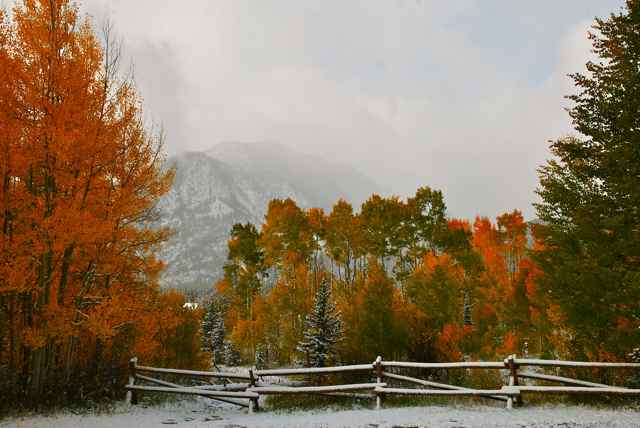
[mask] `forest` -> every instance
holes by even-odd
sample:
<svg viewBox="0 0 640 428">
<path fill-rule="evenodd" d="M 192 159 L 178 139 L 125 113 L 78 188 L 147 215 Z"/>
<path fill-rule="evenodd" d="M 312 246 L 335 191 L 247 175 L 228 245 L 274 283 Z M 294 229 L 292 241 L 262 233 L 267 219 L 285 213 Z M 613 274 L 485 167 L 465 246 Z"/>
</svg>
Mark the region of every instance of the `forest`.
<svg viewBox="0 0 640 428">
<path fill-rule="evenodd" d="M 596 21 L 589 35 L 596 59 L 586 64 L 586 72 L 571 75 L 577 92 L 568 97 L 575 135 L 562 136 L 550 142 L 550 160 L 539 168 L 537 220 L 527 222 L 517 208 L 492 219 L 480 216 L 472 220 L 449 216 L 443 192 L 424 185 L 409 197 L 371 195 L 359 208 L 339 199 L 328 213 L 318 208 L 302 208 L 292 199 L 272 199 L 262 225 L 236 224 L 230 232 L 224 277 L 213 285 L 205 304 L 195 309 L 179 291 L 159 288 L 159 278 L 164 266 L 155 254 L 172 231 L 158 226 L 157 201 L 170 190 L 174 171 L 165 167 L 164 134 L 144 121 L 141 99 L 132 78 L 119 67 L 121 52 L 108 24 L 99 33 L 90 18 L 81 18 L 78 6 L 69 1 L 24 0 L 0 16 L 0 345 L 0 404 L 64 403 L 122 397 L 128 361 L 134 355 L 149 365 L 196 369 L 222 365 L 313 366 L 370 362 L 377 356 L 416 361 L 448 361 L 501 359 L 510 354 L 581 360 L 640 361 L 640 0 L 629 0 L 620 12 Z"/>
<path fill-rule="evenodd" d="M 625 358 L 633 346 L 636 326 L 633 318 L 617 318 L 610 324 L 570 324 L 556 290 L 546 285 L 538 259 L 546 255 L 539 224 L 526 223 L 518 210 L 491 219 L 478 217 L 473 222 L 447 217 L 442 193 L 425 187 L 404 202 L 396 197 L 384 198 L 374 195 L 355 214 L 351 205 L 341 199 L 327 215 L 320 209 L 301 210 L 291 199 L 272 201 L 260 232 L 251 224 L 237 224 L 232 230 L 224 279 L 216 285 L 217 293 L 209 304 L 206 316 L 213 327 L 205 330 L 205 337 L 226 337 L 229 341 L 213 340 L 207 348 L 224 361 L 229 345 L 239 352 L 245 362 L 277 366 L 309 363 L 307 353 L 300 346 L 303 337 L 316 327 L 306 322 L 307 315 L 318 310 L 315 297 L 326 282 L 330 284 L 330 296 L 336 307 L 324 317 L 338 316 L 342 330 L 334 340 L 323 363 L 359 363 L 372 360 L 381 352 L 391 359 L 417 361 L 499 360 L 512 353 L 545 357 L 602 360 Z M 607 340 L 595 340 L 602 328 L 608 330 Z"/>
</svg>

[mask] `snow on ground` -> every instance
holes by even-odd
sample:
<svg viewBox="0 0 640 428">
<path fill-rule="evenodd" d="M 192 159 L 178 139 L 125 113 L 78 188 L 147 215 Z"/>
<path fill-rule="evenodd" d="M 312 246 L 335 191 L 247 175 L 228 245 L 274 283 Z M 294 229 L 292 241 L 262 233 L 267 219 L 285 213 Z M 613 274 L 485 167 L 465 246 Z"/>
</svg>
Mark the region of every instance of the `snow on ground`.
<svg viewBox="0 0 640 428">
<path fill-rule="evenodd" d="M 104 428 L 108 427 L 143 428 L 174 426 L 185 428 L 242 428 L 296 427 L 307 428 L 354 427 L 382 428 L 387 427 L 444 427 L 448 428 L 479 427 L 507 427 L 532 428 L 553 427 L 557 428 L 598 427 L 640 427 L 640 410 L 565 406 L 526 407 L 510 410 L 502 408 L 472 405 L 389 408 L 377 411 L 369 408 L 359 408 L 351 410 L 322 410 L 281 412 L 267 411 L 251 414 L 231 406 L 213 405 L 203 400 L 187 400 L 149 407 L 120 405 L 112 413 L 96 415 L 80 415 L 65 413 L 49 416 L 30 416 L 0 421 L 0 428 Z"/>
</svg>

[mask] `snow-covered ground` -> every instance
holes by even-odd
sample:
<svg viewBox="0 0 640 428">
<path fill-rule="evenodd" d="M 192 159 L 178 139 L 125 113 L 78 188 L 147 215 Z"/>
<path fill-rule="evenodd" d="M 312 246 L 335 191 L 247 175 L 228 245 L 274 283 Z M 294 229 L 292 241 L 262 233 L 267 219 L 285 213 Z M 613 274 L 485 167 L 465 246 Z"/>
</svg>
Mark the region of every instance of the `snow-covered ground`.
<svg viewBox="0 0 640 428">
<path fill-rule="evenodd" d="M 70 413 L 63 413 L 51 416 L 30 416 L 0 421 L 0 428 L 101 428 L 105 427 L 144 428 L 173 425 L 185 428 L 296 427 L 312 428 L 337 427 L 445 427 L 449 428 L 476 427 L 553 427 L 561 428 L 586 427 L 640 427 L 640 410 L 622 409 L 601 409 L 588 407 L 562 406 L 527 407 L 510 410 L 474 405 L 389 408 L 378 411 L 365 408 L 349 410 L 322 410 L 281 412 L 267 411 L 254 414 L 227 405 L 213 405 L 203 399 L 176 402 L 150 407 L 120 405 L 112 413 L 96 415 L 78 415 Z"/>
</svg>

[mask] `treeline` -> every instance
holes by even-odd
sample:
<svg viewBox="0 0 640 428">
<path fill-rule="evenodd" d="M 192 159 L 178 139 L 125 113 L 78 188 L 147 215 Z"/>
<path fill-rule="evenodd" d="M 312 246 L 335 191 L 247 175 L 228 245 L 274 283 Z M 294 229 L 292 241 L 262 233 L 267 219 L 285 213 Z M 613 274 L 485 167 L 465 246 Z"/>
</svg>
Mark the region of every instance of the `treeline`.
<svg viewBox="0 0 640 428">
<path fill-rule="evenodd" d="M 94 35 L 90 21 L 78 19 L 78 7 L 66 0 L 17 2 L 10 19 L 0 10 L 0 394 L 3 407 L 16 400 L 34 405 L 48 401 L 68 401 L 80 398 L 95 399 L 120 393 L 129 357 L 136 354 L 149 363 L 195 367 L 203 363 L 199 350 L 200 312 L 184 307 L 184 296 L 173 292 L 161 293 L 156 282 L 163 266 L 153 255 L 158 245 L 166 239 L 169 231 L 155 227 L 154 203 L 170 188 L 174 172 L 162 169 L 162 136 L 144 127 L 139 98 L 130 79 L 122 79 L 118 69 L 119 51 L 106 27 L 102 44 Z"/>
<path fill-rule="evenodd" d="M 214 310 L 224 307 L 224 323 L 228 337 L 247 362 L 252 362 L 257 349 L 267 364 L 282 365 L 305 360 L 296 349 L 303 338 L 306 317 L 311 312 L 314 298 L 323 280 L 332 285 L 332 296 L 342 317 L 344 336 L 337 344 L 337 360 L 343 363 L 369 361 L 382 352 L 389 358 L 429 361 L 460 360 L 465 355 L 487 358 L 525 351 L 552 355 L 560 338 L 550 322 L 558 310 L 537 293 L 534 281 L 540 273 L 528 254 L 528 244 L 532 239 L 529 226 L 518 211 L 504 214 L 493 223 L 488 218 L 477 218 L 474 223 L 448 218 L 442 193 L 425 187 L 406 200 L 373 195 L 356 213 L 346 201 L 338 201 L 328 214 L 317 208 L 302 210 L 291 199 L 271 201 L 260 232 L 251 224 L 236 224 L 232 230 L 224 279 L 217 284 L 218 297 Z"/>
</svg>

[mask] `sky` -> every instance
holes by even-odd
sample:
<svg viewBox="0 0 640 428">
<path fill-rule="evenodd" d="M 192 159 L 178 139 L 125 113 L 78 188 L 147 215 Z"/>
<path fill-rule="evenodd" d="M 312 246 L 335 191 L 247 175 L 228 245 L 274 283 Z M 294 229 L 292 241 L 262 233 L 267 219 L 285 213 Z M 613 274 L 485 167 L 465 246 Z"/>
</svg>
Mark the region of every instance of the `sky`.
<svg viewBox="0 0 640 428">
<path fill-rule="evenodd" d="M 443 190 L 450 215 L 460 217 L 491 216 L 519 208 L 527 219 L 534 219 L 538 168 L 549 156 L 549 140 L 571 133 L 571 124 L 565 109 L 570 103 L 563 97 L 576 91 L 566 74 L 582 70 L 591 53 L 586 34 L 594 18 L 621 10 L 623 0 L 548 0 L 526 1 L 500 0 L 367 0 L 359 1 L 305 0 L 197 0 L 179 1 L 149 0 L 80 0 L 82 11 L 93 16 L 97 26 L 109 18 L 123 43 L 125 60 L 132 63 L 137 85 L 144 100 L 146 117 L 165 127 L 169 155 L 190 150 L 204 150 L 221 141 L 275 141 L 304 152 L 349 165 L 374 179 L 388 194 L 412 195 L 417 187 L 426 185 Z"/>
</svg>

